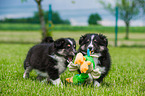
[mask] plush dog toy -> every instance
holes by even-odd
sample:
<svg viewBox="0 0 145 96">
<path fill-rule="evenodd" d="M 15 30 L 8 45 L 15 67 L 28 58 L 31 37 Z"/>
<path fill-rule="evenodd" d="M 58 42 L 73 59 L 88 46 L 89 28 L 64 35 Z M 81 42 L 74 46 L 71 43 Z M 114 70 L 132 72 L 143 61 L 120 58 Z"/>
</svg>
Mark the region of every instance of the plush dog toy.
<svg viewBox="0 0 145 96">
<path fill-rule="evenodd" d="M 75 71 L 79 69 L 80 69 L 81 73 L 82 74 L 77 74 L 70 78 L 66 78 L 66 81 L 69 82 L 76 84 L 81 84 L 85 82 L 85 80 L 86 80 L 90 77 L 90 78 L 94 78 L 95 79 L 99 78 L 101 73 L 98 68 L 95 68 L 95 64 L 93 58 L 90 56 L 89 51 L 87 52 L 88 56 L 83 56 L 83 55 L 82 53 L 78 53 L 76 56 L 74 63 L 72 62 L 70 62 L 68 66 L 70 72 L 71 71 Z M 91 77 L 88 75 L 89 74 L 91 74 Z"/>
<path fill-rule="evenodd" d="M 74 62 L 74 64 L 80 64 L 80 69 L 81 73 L 86 73 L 86 72 L 88 69 L 88 65 L 92 64 L 91 63 L 90 61 L 84 61 L 87 59 L 81 54 L 83 53 L 78 53 Z"/>
</svg>

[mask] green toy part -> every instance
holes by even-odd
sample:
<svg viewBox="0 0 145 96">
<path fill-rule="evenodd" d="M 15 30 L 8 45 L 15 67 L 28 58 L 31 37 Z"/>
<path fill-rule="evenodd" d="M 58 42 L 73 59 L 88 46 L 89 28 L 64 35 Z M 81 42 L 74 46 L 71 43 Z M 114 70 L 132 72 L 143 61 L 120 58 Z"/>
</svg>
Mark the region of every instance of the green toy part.
<svg viewBox="0 0 145 96">
<path fill-rule="evenodd" d="M 92 57 L 90 56 L 86 56 L 88 55 L 84 56 L 86 59 L 86 61 L 91 61 L 89 62 L 93 63 L 93 69 L 95 69 L 95 63 Z"/>
<path fill-rule="evenodd" d="M 80 73 L 82 74 L 77 74 L 73 76 L 73 83 L 76 84 L 81 84 L 85 82 L 85 81 L 89 76 L 89 75 L 85 73 Z"/>
</svg>

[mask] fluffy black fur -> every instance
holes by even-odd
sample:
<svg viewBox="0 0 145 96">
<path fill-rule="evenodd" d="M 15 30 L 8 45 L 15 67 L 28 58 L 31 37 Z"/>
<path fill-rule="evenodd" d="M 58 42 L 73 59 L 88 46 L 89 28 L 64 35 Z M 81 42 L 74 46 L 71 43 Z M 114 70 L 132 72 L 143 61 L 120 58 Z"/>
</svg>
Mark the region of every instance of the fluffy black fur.
<svg viewBox="0 0 145 96">
<path fill-rule="evenodd" d="M 25 78 L 27 78 L 29 76 L 29 72 L 33 69 L 37 70 L 48 75 L 48 79 L 54 80 L 58 79 L 60 74 L 65 71 L 66 68 L 68 64 L 68 59 L 69 61 L 73 60 L 73 56 L 75 55 L 76 51 L 76 44 L 74 39 L 70 38 L 62 38 L 50 43 L 44 43 L 33 46 L 29 51 L 26 58 L 24 62 L 24 66 L 25 72 L 23 76 Z M 38 76 L 40 75 L 42 74 L 38 74 Z"/>
<path fill-rule="evenodd" d="M 82 54 L 85 55 L 87 54 L 87 49 L 89 48 L 91 50 L 92 54 L 96 54 L 100 53 L 101 54 L 99 58 L 98 57 L 99 63 L 96 64 L 96 66 L 99 66 L 97 67 L 102 68 L 101 73 L 100 79 L 99 77 L 96 81 L 99 83 L 101 83 L 102 82 L 104 77 L 106 76 L 110 69 L 111 65 L 111 60 L 108 48 L 107 49 L 108 44 L 108 40 L 107 40 L 106 36 L 105 36 L 102 34 L 87 34 L 83 35 L 81 38 L 80 36 L 79 42 L 80 48 L 79 46 L 78 52 L 84 53 Z M 104 70 L 102 69 L 105 68 Z M 93 59 L 95 59 L 94 57 Z"/>
<path fill-rule="evenodd" d="M 46 37 L 43 39 L 41 43 L 50 43 L 54 42 L 53 38 L 49 36 L 47 37 Z"/>
</svg>

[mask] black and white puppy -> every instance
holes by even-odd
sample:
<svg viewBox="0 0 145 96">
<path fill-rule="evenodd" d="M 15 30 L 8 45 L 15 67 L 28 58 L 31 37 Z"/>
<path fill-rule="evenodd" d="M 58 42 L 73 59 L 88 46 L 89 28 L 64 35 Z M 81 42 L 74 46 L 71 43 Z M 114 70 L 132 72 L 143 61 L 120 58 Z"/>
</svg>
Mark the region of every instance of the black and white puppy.
<svg viewBox="0 0 145 96">
<path fill-rule="evenodd" d="M 35 69 L 38 75 L 39 76 L 48 77 L 46 78 L 52 82 L 52 84 L 57 85 L 61 84 L 62 85 L 59 75 L 64 72 L 67 67 L 69 61 L 72 61 L 74 56 L 75 56 L 76 48 L 76 44 L 74 39 L 70 38 L 61 38 L 51 43 L 44 43 L 33 46 L 29 51 L 24 62 L 24 67 L 25 71 L 23 77 L 24 78 L 28 78 L 29 76 L 29 72 L 31 72 L 33 68 L 34 69 Z"/>
<path fill-rule="evenodd" d="M 85 55 L 87 54 L 87 51 L 88 47 L 91 51 L 91 54 L 94 55 L 99 55 L 99 58 L 93 57 L 93 58 L 95 62 L 96 67 L 100 69 L 101 73 L 101 74 L 100 78 L 99 78 L 95 80 L 93 80 L 94 84 L 94 86 L 100 86 L 100 84 L 103 80 L 103 79 L 107 74 L 110 68 L 111 64 L 111 60 L 109 52 L 107 47 L 108 45 L 108 41 L 106 37 L 107 36 L 105 36 L 102 34 L 87 34 L 83 35 L 81 38 L 80 36 L 79 42 L 80 48 L 79 46 L 78 52 L 84 53 L 82 54 Z"/>
</svg>

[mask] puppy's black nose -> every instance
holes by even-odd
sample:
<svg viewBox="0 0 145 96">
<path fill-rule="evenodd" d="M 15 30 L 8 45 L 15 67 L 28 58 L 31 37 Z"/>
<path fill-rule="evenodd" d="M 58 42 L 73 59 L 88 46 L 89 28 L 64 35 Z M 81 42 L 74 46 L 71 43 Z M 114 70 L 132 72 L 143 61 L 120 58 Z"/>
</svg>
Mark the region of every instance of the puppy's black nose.
<svg viewBox="0 0 145 96">
<path fill-rule="evenodd" d="M 92 48 L 93 47 L 88 47 L 91 52 Z"/>
</svg>

